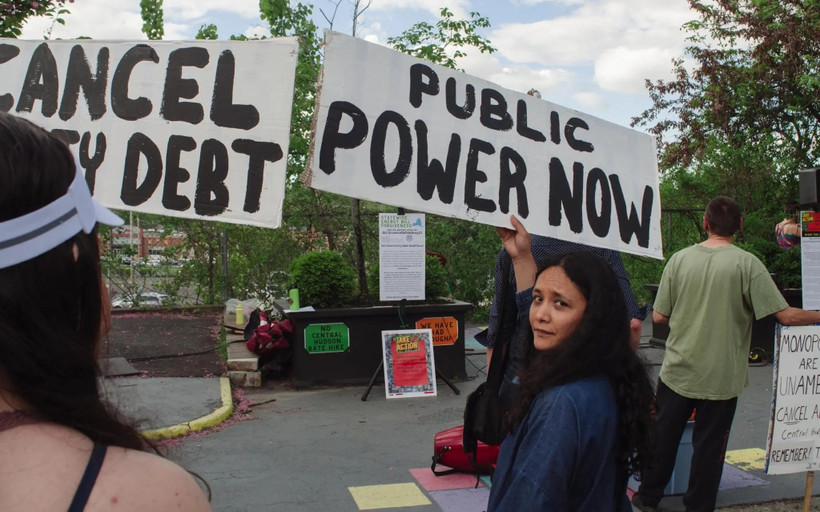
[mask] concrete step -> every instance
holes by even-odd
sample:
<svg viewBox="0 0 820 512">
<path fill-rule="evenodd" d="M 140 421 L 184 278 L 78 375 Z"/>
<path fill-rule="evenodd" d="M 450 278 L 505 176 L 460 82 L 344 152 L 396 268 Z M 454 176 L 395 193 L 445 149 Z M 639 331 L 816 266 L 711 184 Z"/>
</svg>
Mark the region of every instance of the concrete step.
<svg viewBox="0 0 820 512">
<path fill-rule="evenodd" d="M 237 334 L 228 334 L 226 338 L 227 344 L 227 359 L 226 364 L 228 371 L 228 376 L 234 386 L 247 387 L 257 387 L 261 386 L 261 374 L 259 360 L 259 356 L 247 349 L 243 335 Z"/>
</svg>

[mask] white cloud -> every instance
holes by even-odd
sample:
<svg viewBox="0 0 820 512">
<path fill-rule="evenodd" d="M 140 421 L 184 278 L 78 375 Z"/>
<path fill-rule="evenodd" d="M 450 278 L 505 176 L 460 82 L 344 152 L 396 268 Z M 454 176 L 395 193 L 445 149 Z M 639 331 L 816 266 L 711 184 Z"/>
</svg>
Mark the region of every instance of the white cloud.
<svg viewBox="0 0 820 512">
<path fill-rule="evenodd" d="M 66 25 L 53 24 L 52 38 L 73 38 L 85 36 L 92 37 L 96 39 L 117 39 L 122 40 L 147 39 L 141 31 L 142 22 L 139 10 L 139 5 L 129 0 L 109 0 L 106 4 L 106 8 L 100 8 L 100 4 L 91 1 L 87 2 L 78 1 L 67 5 L 70 13 L 62 16 Z M 22 37 L 28 39 L 42 39 L 52 25 L 52 20 L 40 17 L 29 19 L 23 28 Z"/>
<path fill-rule="evenodd" d="M 208 14 L 214 14 L 215 12 L 232 13 L 245 17 L 251 18 L 259 16 L 259 4 L 258 0 L 232 0 L 228 1 L 220 0 L 163 0 L 163 9 L 166 20 L 171 19 L 175 19 L 188 21 L 200 19 L 204 17 Z"/>
<path fill-rule="evenodd" d="M 63 16 L 66 25 L 53 24 L 52 38 L 71 38 L 87 36 L 97 39 L 110 39 L 123 40 L 146 39 L 145 35 L 141 33 L 142 21 L 138 2 L 131 0 L 85 0 L 68 4 L 69 14 Z M 248 19 L 247 25 L 252 25 L 250 20 L 259 19 L 259 9 L 258 0 L 232 0 L 228 2 L 220 0 L 165 0 L 163 4 L 165 39 L 192 39 L 201 25 L 211 23 L 219 24 L 227 17 Z M 43 18 L 31 18 L 23 28 L 23 37 L 30 39 L 41 39 L 52 25 L 51 19 Z"/>
<path fill-rule="evenodd" d="M 261 38 L 265 36 L 269 36 L 270 34 L 268 27 L 263 26 L 259 25 L 255 25 L 247 28 L 242 34 L 251 39 Z"/>
<path fill-rule="evenodd" d="M 645 92 L 645 79 L 655 80 L 672 78 L 672 68 L 671 59 L 679 54 L 672 49 L 652 48 L 634 48 L 619 47 L 603 52 L 595 62 L 594 71 L 594 79 L 602 89 L 625 93 L 638 94 Z"/>
<path fill-rule="evenodd" d="M 650 46 L 669 48 L 683 48 L 684 35 L 678 30 L 681 24 L 694 16 L 684 0 L 669 0 L 662 2 L 651 0 L 600 0 L 587 3 L 559 17 L 526 23 L 506 24 L 493 31 L 489 38 L 505 57 L 515 62 L 538 64 L 545 66 L 567 66 L 590 65 L 609 49 L 616 47 L 639 48 Z"/>
<path fill-rule="evenodd" d="M 567 5 L 578 5 L 582 4 L 587 0 L 512 0 L 513 5 L 523 5 L 527 6 L 536 5 L 544 3 L 553 3 Z"/>
<path fill-rule="evenodd" d="M 458 18 L 465 18 L 468 14 L 469 0 L 374 0 L 368 9 L 378 11 L 400 9 L 413 9 L 424 10 L 438 19 L 441 8 L 446 7 Z"/>
<path fill-rule="evenodd" d="M 534 69 L 523 66 L 506 66 L 496 73 L 489 75 L 487 79 L 509 89 L 524 93 L 534 88 L 546 96 L 558 90 L 568 88 L 574 80 L 573 74 L 565 70 L 557 69 Z"/>
<path fill-rule="evenodd" d="M 374 43 L 385 45 L 388 35 L 383 28 L 382 23 L 377 22 L 366 25 L 360 25 L 357 30 L 357 36 Z"/>
<path fill-rule="evenodd" d="M 579 105 L 581 110 L 589 109 L 590 110 L 596 110 L 604 107 L 606 103 L 603 97 L 599 93 L 586 91 L 588 92 L 579 92 L 572 95 L 573 100 Z"/>
</svg>

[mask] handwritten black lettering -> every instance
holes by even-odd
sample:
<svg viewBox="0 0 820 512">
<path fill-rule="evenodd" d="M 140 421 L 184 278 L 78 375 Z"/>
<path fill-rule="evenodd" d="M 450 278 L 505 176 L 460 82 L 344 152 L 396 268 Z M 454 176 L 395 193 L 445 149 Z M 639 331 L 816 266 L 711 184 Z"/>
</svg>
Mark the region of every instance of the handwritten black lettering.
<svg viewBox="0 0 820 512">
<path fill-rule="evenodd" d="M 221 142 L 215 139 L 207 139 L 202 143 L 199 164 L 194 204 L 194 209 L 197 214 L 205 216 L 215 216 L 221 214 L 227 209 L 229 202 L 229 192 L 224 182 L 228 174 L 228 161 L 227 150 Z"/>
<path fill-rule="evenodd" d="M 131 206 L 137 206 L 147 201 L 155 191 L 162 177 L 162 156 L 156 144 L 146 135 L 140 132 L 136 132 L 132 135 L 127 143 L 122 187 L 120 197 L 124 204 Z M 147 169 L 141 184 L 137 185 L 140 156 L 144 156 L 147 162 Z"/>
<path fill-rule="evenodd" d="M 57 112 L 59 82 L 56 61 L 47 43 L 42 43 L 34 50 L 24 79 L 19 101 L 16 108 L 16 112 L 32 112 L 36 99 L 41 101 L 41 112 L 44 117 L 51 117 Z"/>
<path fill-rule="evenodd" d="M 435 190 L 438 189 L 438 197 L 444 204 L 451 204 L 453 200 L 461 150 L 461 139 L 457 133 L 452 133 L 448 149 L 445 167 L 438 159 L 429 160 L 428 149 L 428 132 L 426 124 L 421 120 L 417 120 L 415 124 L 416 135 L 418 142 L 417 180 L 417 191 L 420 197 L 425 200 L 431 199 Z"/>
<path fill-rule="evenodd" d="M 466 168 L 465 189 L 465 203 L 469 208 L 480 211 L 488 212 L 492 212 L 496 210 L 496 203 L 490 199 L 482 197 L 477 194 L 476 183 L 484 183 L 488 180 L 486 173 L 479 169 L 479 154 L 493 155 L 496 151 L 491 143 L 475 138 L 470 141 Z"/>
<path fill-rule="evenodd" d="M 233 104 L 233 95 L 235 75 L 235 59 L 233 53 L 229 50 L 225 50 L 220 55 L 218 60 L 210 115 L 210 119 L 218 126 L 248 130 L 253 128 L 259 124 L 260 118 L 259 112 L 253 105 Z"/>
<path fill-rule="evenodd" d="M 232 149 L 238 153 L 249 156 L 246 193 L 243 208 L 244 212 L 253 213 L 259 211 L 261 195 L 263 186 L 265 162 L 275 162 L 281 160 L 284 155 L 280 145 L 273 142 L 263 142 L 244 139 L 237 139 L 232 144 Z"/>
<path fill-rule="evenodd" d="M 374 125 L 370 150 L 370 156 L 371 172 L 377 184 L 385 188 L 393 187 L 402 183 L 409 174 L 413 150 L 411 130 L 407 122 L 399 113 L 392 111 L 385 111 L 377 119 Z M 388 128 L 392 125 L 397 129 L 399 140 L 399 152 L 396 163 L 392 171 L 387 170 L 385 150 Z"/>
<path fill-rule="evenodd" d="M 96 73 L 92 73 L 90 66 L 83 47 L 79 44 L 72 47 L 70 54 L 64 90 L 59 112 L 60 119 L 69 120 L 74 116 L 78 107 L 79 93 L 82 88 L 91 121 L 99 119 L 106 113 L 105 98 L 107 87 L 109 56 L 109 50 L 106 46 L 100 48 L 97 55 Z"/>
<path fill-rule="evenodd" d="M 141 62 L 148 62 L 159 63 L 159 56 L 151 46 L 145 44 L 141 44 L 129 49 L 120 60 L 112 78 L 111 91 L 111 104 L 112 112 L 119 118 L 124 120 L 133 121 L 147 117 L 152 111 L 153 107 L 149 98 L 141 97 L 133 99 L 129 97 L 129 87 L 131 76 L 135 66 Z"/>
<path fill-rule="evenodd" d="M 364 112 L 350 102 L 336 101 L 330 105 L 323 133 L 322 144 L 320 149 L 319 168 L 328 175 L 332 174 L 336 169 L 335 158 L 336 149 L 352 149 L 363 143 L 367 136 L 368 130 L 368 123 Z M 341 121 L 344 115 L 350 118 L 353 124 L 349 132 L 345 133 L 340 132 Z"/>
<path fill-rule="evenodd" d="M 0 64 L 6 63 L 19 55 L 20 51 L 19 47 L 9 44 L 0 44 Z M 0 95 L 0 111 L 9 112 L 14 105 L 14 98 L 9 92 L 4 94 Z"/>
</svg>

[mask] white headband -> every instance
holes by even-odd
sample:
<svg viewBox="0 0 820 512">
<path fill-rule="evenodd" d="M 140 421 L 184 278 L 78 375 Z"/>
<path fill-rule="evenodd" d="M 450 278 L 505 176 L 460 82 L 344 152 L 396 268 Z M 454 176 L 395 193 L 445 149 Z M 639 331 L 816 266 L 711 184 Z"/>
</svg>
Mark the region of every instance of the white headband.
<svg viewBox="0 0 820 512">
<path fill-rule="evenodd" d="M 123 225 L 123 220 L 92 198 L 79 164 L 75 159 L 76 175 L 65 194 L 51 203 L 37 210 L 16 218 L 0 223 L 0 268 L 6 268 L 31 259 L 48 251 L 77 234 L 81 230 L 89 234 L 97 222 L 112 226 Z"/>
</svg>

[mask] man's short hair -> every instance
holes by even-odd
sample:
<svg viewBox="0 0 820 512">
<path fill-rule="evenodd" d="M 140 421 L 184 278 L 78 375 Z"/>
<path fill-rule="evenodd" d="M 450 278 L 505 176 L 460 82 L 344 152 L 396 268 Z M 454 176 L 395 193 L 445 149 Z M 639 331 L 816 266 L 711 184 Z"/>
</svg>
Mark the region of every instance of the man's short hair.
<svg viewBox="0 0 820 512">
<path fill-rule="evenodd" d="M 706 217 L 709 227 L 710 232 L 720 236 L 732 236 L 741 228 L 741 213 L 739 205 L 733 199 L 723 196 L 719 196 L 712 199 L 708 204 L 706 208 Z"/>
</svg>

